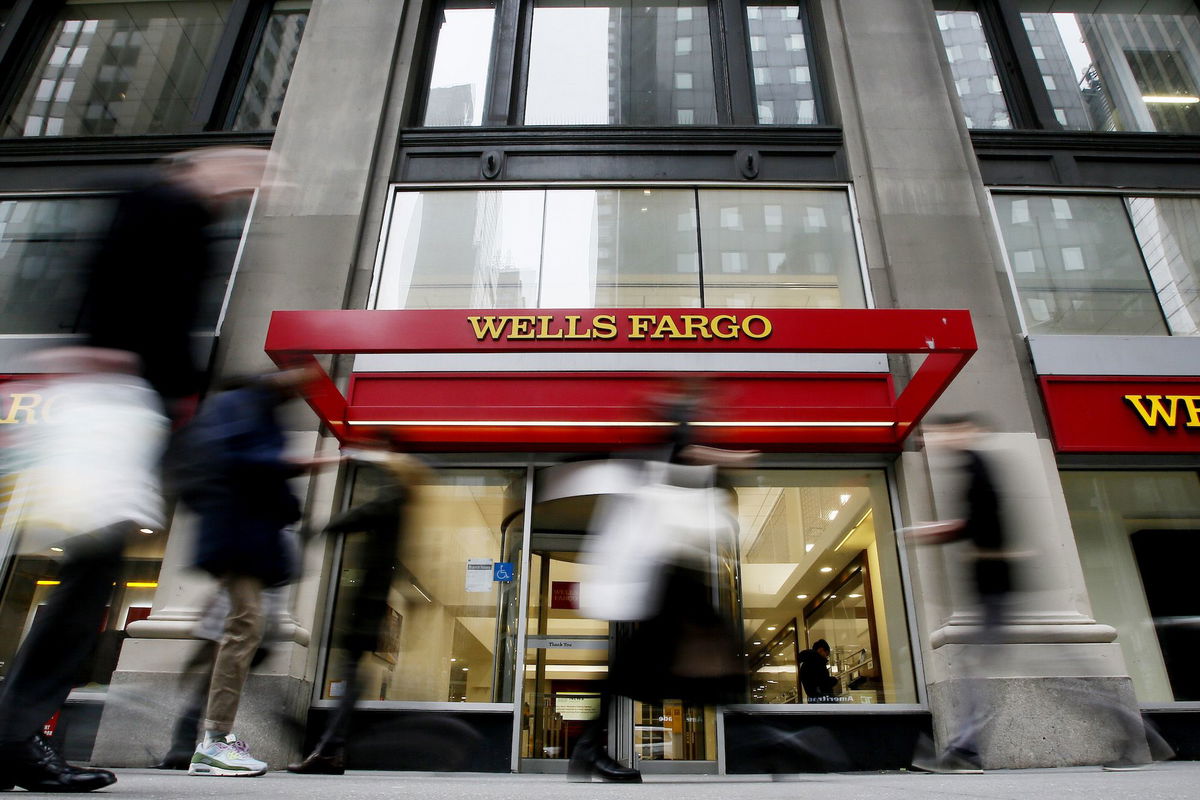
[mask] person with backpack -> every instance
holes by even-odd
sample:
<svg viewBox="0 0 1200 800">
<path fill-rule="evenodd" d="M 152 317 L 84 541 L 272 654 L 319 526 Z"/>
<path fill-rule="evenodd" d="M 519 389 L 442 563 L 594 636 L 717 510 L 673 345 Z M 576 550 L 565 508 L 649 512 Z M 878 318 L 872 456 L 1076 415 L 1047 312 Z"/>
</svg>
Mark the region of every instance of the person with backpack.
<svg viewBox="0 0 1200 800">
<path fill-rule="evenodd" d="M 277 414 L 279 406 L 289 399 L 300 396 L 312 378 L 312 371 L 304 367 L 236 381 L 204 402 L 195 418 L 181 431 L 171 471 L 180 499 L 196 513 L 199 521 L 193 565 L 215 576 L 229 600 L 230 607 L 214 660 L 201 739 L 191 759 L 189 774 L 212 776 L 252 776 L 264 774 L 268 764 L 254 758 L 232 730 L 251 662 L 262 641 L 265 623 L 261 600 L 264 588 L 284 584 L 294 577 L 296 569 L 282 530 L 300 518 L 301 506 L 287 481 L 317 467 L 340 462 L 340 456 L 292 459 L 285 456 L 285 435 Z"/>
</svg>

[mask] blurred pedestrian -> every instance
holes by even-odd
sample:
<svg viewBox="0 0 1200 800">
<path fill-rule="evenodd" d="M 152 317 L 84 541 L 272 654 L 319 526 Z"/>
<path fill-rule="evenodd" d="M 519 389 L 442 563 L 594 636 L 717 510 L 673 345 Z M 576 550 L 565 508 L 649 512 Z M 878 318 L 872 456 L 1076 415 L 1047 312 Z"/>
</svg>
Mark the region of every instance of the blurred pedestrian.
<svg viewBox="0 0 1200 800">
<path fill-rule="evenodd" d="M 72 767 L 42 736 L 43 726 L 64 703 L 84 662 L 94 649 L 113 587 L 118 578 L 126 541 L 143 533 L 162 531 L 164 522 L 158 467 L 168 428 L 158 397 L 141 377 L 139 359 L 129 352 L 72 346 L 39 354 L 39 370 L 60 375 L 43 386 L 43 407 L 51 410 L 36 424 L 24 425 L 17 443 L 29 494 L 23 510 L 22 547 L 44 552 L 50 543 L 63 554 L 56 587 L 22 644 L 0 692 L 0 791 L 19 786 L 30 791 L 63 792 L 93 791 L 116 782 L 110 771 Z"/>
<path fill-rule="evenodd" d="M 389 450 L 385 439 L 343 449 L 343 453 L 357 468 L 356 479 L 375 489 L 368 499 L 331 519 L 324 529 L 325 533 L 363 533 L 363 574 L 349 599 L 347 614 L 335 622 L 335 647 L 341 651 L 344 686 L 339 702 L 314 749 L 303 761 L 288 766 L 288 771 L 301 774 L 343 774 L 345 767 L 344 753 L 353 711 L 361 692 L 360 659 L 367 653 L 381 651 L 382 627 L 389 609 L 389 595 L 397 559 L 397 550 L 405 532 L 415 487 L 429 476 L 429 471 L 419 459 Z"/>
<path fill-rule="evenodd" d="M 87 286 L 81 323 L 89 345 L 129 351 L 140 356 L 144 377 L 163 398 L 169 415 L 176 421 L 186 420 L 193 412 L 203 385 L 203 374 L 194 357 L 191 334 L 196 325 L 205 281 L 210 274 L 213 255 L 211 227 L 226 202 L 251 194 L 262 183 L 269 151 L 244 147 L 208 147 L 176 154 L 158 164 L 151 181 L 120 196 L 110 227 L 87 267 Z"/>
<path fill-rule="evenodd" d="M 231 602 L 222 639 L 215 656 L 201 740 L 191 759 L 189 774 L 219 776 L 251 776 L 264 774 L 268 764 L 253 758 L 233 730 L 245 680 L 264 633 L 263 588 L 287 583 L 297 571 L 282 530 L 301 516 L 300 503 L 288 485 L 288 480 L 321 465 L 337 463 L 341 457 L 295 460 L 285 457 L 285 435 L 277 414 L 280 404 L 301 394 L 314 377 L 311 369 L 291 369 L 232 383 L 208 400 L 180 435 L 172 473 L 182 500 L 196 512 L 199 520 L 194 565 L 216 577 Z"/>
<path fill-rule="evenodd" d="M 183 770 L 189 769 L 197 740 L 202 734 L 201 726 L 206 708 L 216 656 L 225 632 L 225 625 L 230 609 L 230 600 L 224 589 L 219 587 L 210 598 L 192 631 L 192 636 L 199 641 L 187 662 L 180 677 L 180 687 L 185 695 L 185 704 L 177 716 L 169 749 L 155 768 Z M 270 654 L 272 642 L 280 636 L 288 593 L 288 586 L 266 587 L 262 593 L 266 626 L 263 640 L 251 661 L 251 670 L 261 664 Z"/>
</svg>

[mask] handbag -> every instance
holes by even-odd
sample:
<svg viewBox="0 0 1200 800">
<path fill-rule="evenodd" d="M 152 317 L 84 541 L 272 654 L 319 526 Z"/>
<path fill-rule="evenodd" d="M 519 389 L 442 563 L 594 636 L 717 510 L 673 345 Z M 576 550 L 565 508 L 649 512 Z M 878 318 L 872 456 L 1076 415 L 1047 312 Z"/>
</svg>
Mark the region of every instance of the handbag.
<svg viewBox="0 0 1200 800">
<path fill-rule="evenodd" d="M 716 542 L 732 537 L 737 529 L 728 494 L 714 485 L 715 466 L 681 466 L 662 462 L 647 462 L 643 469 L 644 482 L 632 491 L 601 497 L 593 515 L 583 553 L 584 579 L 580 586 L 580 610 L 585 616 L 613 621 L 636 621 L 653 617 L 661 607 L 665 570 L 671 566 L 684 566 L 706 571 L 712 569 Z"/>
</svg>

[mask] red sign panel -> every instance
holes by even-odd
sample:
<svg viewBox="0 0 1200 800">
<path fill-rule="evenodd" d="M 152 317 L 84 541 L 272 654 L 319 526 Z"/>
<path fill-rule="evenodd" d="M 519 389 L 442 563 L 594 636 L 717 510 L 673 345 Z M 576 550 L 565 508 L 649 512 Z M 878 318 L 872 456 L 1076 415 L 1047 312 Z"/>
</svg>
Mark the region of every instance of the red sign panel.
<svg viewBox="0 0 1200 800">
<path fill-rule="evenodd" d="M 1193 378 L 1150 377 L 1144 378 L 1114 377 L 1042 376 L 1040 382 L 1056 449 L 1061 452 L 1200 453 L 1200 380 Z"/>
<path fill-rule="evenodd" d="M 669 353 L 687 370 L 693 353 L 761 353 L 916 354 L 924 357 L 899 395 L 888 372 L 828 373 L 789 371 L 784 357 L 774 372 L 705 371 L 462 371 L 364 372 L 353 374 L 345 397 L 327 376 L 308 401 L 338 438 L 349 439 L 370 428 L 390 428 L 414 449 L 602 449 L 661 441 L 666 422 L 647 419 L 647 400 L 682 375 L 705 378 L 713 401 L 708 416 L 694 420 L 698 439 L 707 443 L 777 449 L 896 449 L 975 351 L 976 345 L 968 311 L 957 310 L 781 309 L 539 309 L 531 310 L 278 311 L 273 313 L 265 348 L 276 364 L 317 363 L 314 354 Z"/>
<path fill-rule="evenodd" d="M 558 609 L 575 610 L 579 609 L 579 582 L 567 581 L 551 581 L 551 588 L 550 609 Z"/>
</svg>

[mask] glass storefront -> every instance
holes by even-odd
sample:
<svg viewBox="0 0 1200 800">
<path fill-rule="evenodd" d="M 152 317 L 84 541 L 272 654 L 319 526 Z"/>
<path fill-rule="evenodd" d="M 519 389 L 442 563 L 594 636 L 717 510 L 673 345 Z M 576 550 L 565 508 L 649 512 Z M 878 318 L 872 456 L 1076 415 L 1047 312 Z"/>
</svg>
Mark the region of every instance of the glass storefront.
<svg viewBox="0 0 1200 800">
<path fill-rule="evenodd" d="M 849 196 L 845 190 L 738 190 L 646 187 L 614 189 L 396 191 L 374 307 L 381 309 L 450 308 L 599 308 L 603 307 L 742 308 L 863 308 L 866 298 Z"/>
<path fill-rule="evenodd" d="M 1190 471 L 1062 471 L 1061 478 L 1095 619 L 1116 628 L 1120 646 L 1139 701 L 1146 703 L 1200 700 L 1194 676 L 1195 654 L 1200 646 L 1200 605 L 1186 578 L 1200 553 L 1200 473 Z"/>
<path fill-rule="evenodd" d="M 431 485 L 421 486 L 406 540 L 397 553 L 392 589 L 395 634 L 386 652 L 366 655 L 368 700 L 513 703 L 520 720 L 517 753 L 524 769 L 548 769 L 568 758 L 590 720 L 598 714 L 611 651 L 622 646 L 628 627 L 584 617 L 579 610 L 580 560 L 596 495 L 545 496 L 569 468 L 574 488 L 590 464 L 572 463 L 535 470 L 528 559 L 523 555 L 525 469 L 441 469 Z M 754 469 L 729 471 L 724 479 L 736 508 L 739 530 L 736 541 L 713 553 L 721 612 L 742 631 L 751 680 L 748 704 L 807 704 L 797 673 L 797 655 L 821 638 L 830 644 L 829 672 L 839 684 L 823 701 L 831 711 L 844 704 L 912 704 L 918 702 L 906 607 L 883 470 Z M 611 718 L 616 751 L 644 766 L 656 762 L 710 771 L 718 756 L 718 710 L 665 697 L 655 704 L 616 699 Z M 333 610 L 335 642 L 342 608 L 363 568 L 357 533 L 346 536 Z M 523 569 L 529 574 L 520 694 L 513 693 L 519 589 Z M 484 580 L 472 594 L 470 572 L 474 558 L 514 564 L 512 583 Z M 320 699 L 336 698 L 340 692 L 340 653 L 330 649 Z"/>
</svg>

